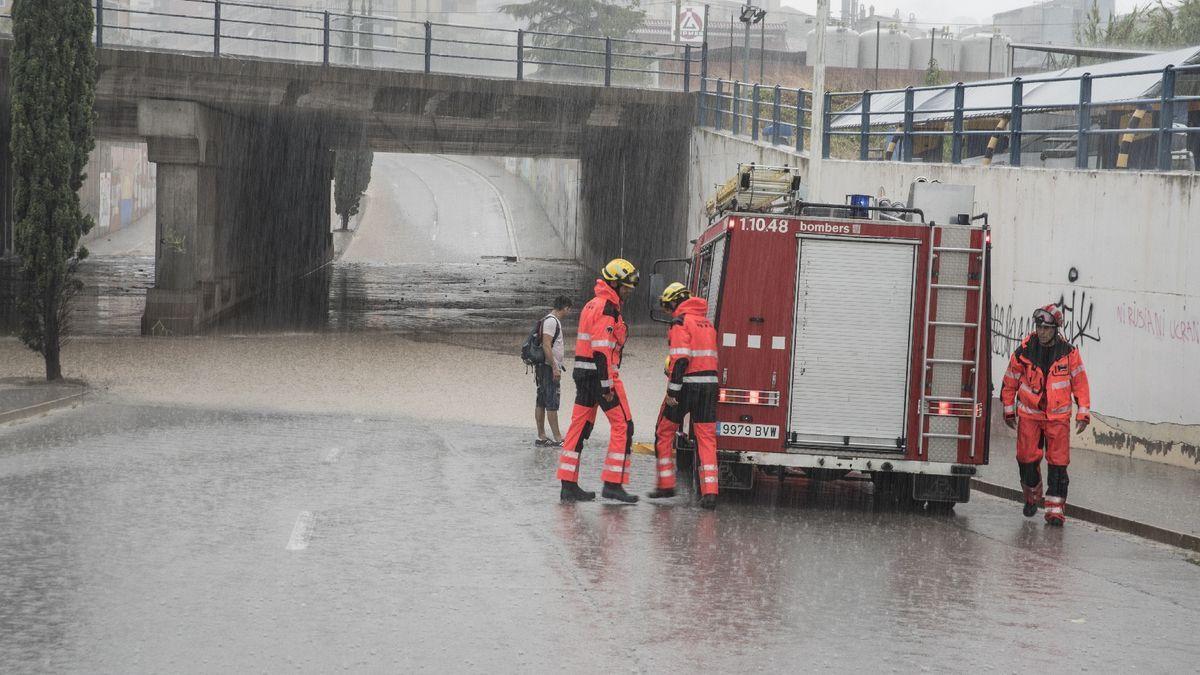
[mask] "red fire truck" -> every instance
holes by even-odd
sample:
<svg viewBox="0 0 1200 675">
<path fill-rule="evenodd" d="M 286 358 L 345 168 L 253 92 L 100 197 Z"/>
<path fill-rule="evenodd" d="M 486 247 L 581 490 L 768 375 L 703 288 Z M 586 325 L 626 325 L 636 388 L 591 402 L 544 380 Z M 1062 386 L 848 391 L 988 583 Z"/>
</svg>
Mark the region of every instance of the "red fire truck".
<svg viewBox="0 0 1200 675">
<path fill-rule="evenodd" d="M 986 214 L 972 217 L 973 188 L 920 180 L 911 186 L 909 201 L 900 204 L 854 195 L 844 204 L 815 204 L 796 199 L 800 181 L 789 168 L 743 166 L 709 206 L 711 224 L 695 242 L 691 257 L 655 263 L 653 289 L 668 281 L 658 269 L 670 262 L 685 262 L 687 283 L 695 295 L 706 298 L 719 341 L 718 451 L 723 489 L 752 489 L 756 477 L 803 474 L 812 479 L 870 478 L 878 495 L 943 509 L 970 498 L 970 477 L 987 461 L 990 402 L 989 235 Z M 693 446 L 684 435 L 676 445 L 682 473 L 694 465 Z"/>
</svg>

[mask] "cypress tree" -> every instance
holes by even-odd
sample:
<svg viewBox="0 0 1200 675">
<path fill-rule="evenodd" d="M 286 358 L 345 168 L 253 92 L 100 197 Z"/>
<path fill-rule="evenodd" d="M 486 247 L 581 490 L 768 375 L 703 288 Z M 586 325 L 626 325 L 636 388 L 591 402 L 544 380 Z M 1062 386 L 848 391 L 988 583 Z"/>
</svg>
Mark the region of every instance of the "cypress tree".
<svg viewBox="0 0 1200 675">
<path fill-rule="evenodd" d="M 14 180 L 13 194 L 15 251 L 20 259 L 21 288 L 19 302 L 22 342 L 45 358 L 47 380 L 61 379 L 61 345 L 67 331 L 70 300 L 82 285 L 74 275 L 77 264 L 88 255 L 85 247 L 79 246 L 79 238 L 90 230 L 93 220 L 81 210 L 78 192 L 84 181 L 84 168 L 94 144 L 93 132 L 96 61 L 92 35 L 94 19 L 90 0 L 15 0 L 12 7 L 13 46 L 10 61 L 11 111 L 11 151 Z"/>
</svg>

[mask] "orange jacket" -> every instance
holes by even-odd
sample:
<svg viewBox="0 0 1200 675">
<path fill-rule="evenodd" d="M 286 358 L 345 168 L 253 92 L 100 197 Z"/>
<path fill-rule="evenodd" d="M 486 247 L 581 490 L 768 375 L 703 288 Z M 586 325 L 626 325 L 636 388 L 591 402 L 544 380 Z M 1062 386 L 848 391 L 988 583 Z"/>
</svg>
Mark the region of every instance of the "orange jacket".
<svg viewBox="0 0 1200 675">
<path fill-rule="evenodd" d="M 668 395 L 675 396 L 681 391 L 684 384 L 717 384 L 718 348 L 716 330 L 707 318 L 708 304 L 705 299 L 693 297 L 681 302 L 674 311 L 672 324 L 668 334 L 669 352 L 667 370 L 669 374 Z"/>
<path fill-rule="evenodd" d="M 1006 417 L 1017 415 L 1031 419 L 1064 421 L 1070 419 L 1073 397 L 1077 407 L 1076 420 L 1090 420 L 1090 394 L 1088 378 L 1078 350 L 1060 335 L 1046 348 L 1040 344 L 1035 333 L 1031 333 L 1012 355 L 1001 387 L 1001 399 Z"/>
<path fill-rule="evenodd" d="M 598 279 L 594 289 L 595 297 L 584 305 L 580 316 L 574 360 L 574 374 L 576 378 L 590 375 L 594 370 L 600 381 L 601 388 L 606 392 L 612 385 L 612 381 L 617 376 L 627 332 L 627 328 L 620 311 L 621 301 L 617 292 L 604 281 Z"/>
</svg>

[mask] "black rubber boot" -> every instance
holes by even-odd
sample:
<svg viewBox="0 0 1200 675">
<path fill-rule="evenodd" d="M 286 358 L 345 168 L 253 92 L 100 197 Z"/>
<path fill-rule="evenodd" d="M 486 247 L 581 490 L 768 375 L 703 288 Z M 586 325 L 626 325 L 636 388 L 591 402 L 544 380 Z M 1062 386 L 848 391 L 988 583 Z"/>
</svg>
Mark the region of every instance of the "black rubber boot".
<svg viewBox="0 0 1200 675">
<path fill-rule="evenodd" d="M 716 509 L 717 503 L 717 495 L 713 494 L 704 494 L 701 498 L 699 503 L 702 508 L 710 510 Z"/>
<path fill-rule="evenodd" d="M 631 504 L 638 502 L 638 496 L 627 493 L 620 483 L 605 482 L 602 492 L 602 496 L 607 499 L 611 499 Z"/>
<path fill-rule="evenodd" d="M 1023 511 L 1023 515 L 1028 518 L 1036 515 L 1038 509 L 1038 505 L 1036 503 L 1028 502 L 1024 504 Z"/>
<path fill-rule="evenodd" d="M 651 499 L 664 499 L 674 497 L 676 493 L 674 488 L 657 488 L 647 494 L 647 497 Z"/>
<path fill-rule="evenodd" d="M 577 483 L 563 480 L 560 494 L 560 500 L 564 502 L 574 502 L 591 501 L 595 499 L 595 493 L 591 491 L 586 491 L 579 487 Z"/>
</svg>

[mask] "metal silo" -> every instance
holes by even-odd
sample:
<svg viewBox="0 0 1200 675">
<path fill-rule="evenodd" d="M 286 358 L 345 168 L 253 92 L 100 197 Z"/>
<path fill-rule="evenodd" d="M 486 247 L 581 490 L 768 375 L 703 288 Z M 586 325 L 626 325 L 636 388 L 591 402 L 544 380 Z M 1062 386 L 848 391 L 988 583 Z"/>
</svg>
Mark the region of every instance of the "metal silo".
<svg viewBox="0 0 1200 675">
<path fill-rule="evenodd" d="M 878 68 L 883 69 L 909 69 L 911 61 L 911 48 L 912 38 L 906 34 L 894 28 L 886 28 L 881 31 L 873 30 L 866 31 L 859 36 L 859 67 L 869 69 L 876 67 L 876 49 L 878 43 Z"/>
<path fill-rule="evenodd" d="M 976 34 L 962 40 L 961 71 L 975 73 L 991 73 L 995 75 L 1004 74 L 1007 57 L 1007 47 L 1010 41 L 1006 36 L 998 35 Z M 991 54 L 989 69 L 989 49 Z"/>
<path fill-rule="evenodd" d="M 844 67 L 853 68 L 859 65 L 859 52 L 858 33 L 850 29 L 842 27 L 829 27 L 826 32 L 825 45 L 825 65 L 832 67 Z M 808 65 L 812 65 L 816 44 L 816 30 L 809 32 L 807 37 Z"/>
<path fill-rule="evenodd" d="M 912 40 L 911 47 L 910 68 L 921 70 L 927 68 L 931 55 L 931 42 L 933 58 L 937 61 L 939 69 L 943 71 L 959 71 L 960 41 L 949 37 L 938 36 L 935 38 L 928 36 Z"/>
</svg>

